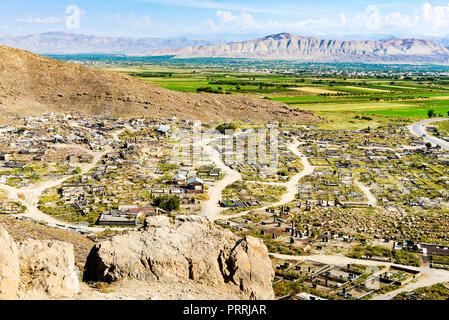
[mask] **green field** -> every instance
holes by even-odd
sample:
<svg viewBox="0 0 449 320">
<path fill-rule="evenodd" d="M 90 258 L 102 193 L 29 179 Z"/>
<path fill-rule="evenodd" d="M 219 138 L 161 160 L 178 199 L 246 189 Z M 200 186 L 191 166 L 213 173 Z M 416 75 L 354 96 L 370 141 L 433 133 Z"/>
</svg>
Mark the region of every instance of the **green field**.
<svg viewBox="0 0 449 320">
<path fill-rule="evenodd" d="M 391 108 L 380 110 L 367 111 L 363 113 L 369 114 L 382 115 L 388 116 L 403 117 L 426 118 L 429 110 L 430 109 L 434 110 L 438 115 L 444 116 L 448 116 L 449 108 L 449 102 L 447 106 L 430 107 L 426 107 L 412 106 L 404 108 Z"/>
<path fill-rule="evenodd" d="M 226 64 L 210 64 L 208 60 L 197 63 L 178 61 L 171 65 L 167 62 L 163 64 L 102 67 L 108 70 L 127 74 L 170 90 L 206 94 L 241 94 L 281 102 L 302 110 L 310 110 L 330 122 L 321 126 L 336 128 L 352 128 L 375 127 L 393 122 L 407 124 L 428 117 L 428 110 L 433 109 L 436 116 L 447 116 L 449 111 L 449 77 L 421 76 L 419 74 L 402 79 L 395 75 L 379 77 L 352 78 L 345 76 L 331 76 L 305 72 L 300 75 L 289 74 L 235 71 Z M 345 68 L 353 68 L 349 65 Z"/>
</svg>

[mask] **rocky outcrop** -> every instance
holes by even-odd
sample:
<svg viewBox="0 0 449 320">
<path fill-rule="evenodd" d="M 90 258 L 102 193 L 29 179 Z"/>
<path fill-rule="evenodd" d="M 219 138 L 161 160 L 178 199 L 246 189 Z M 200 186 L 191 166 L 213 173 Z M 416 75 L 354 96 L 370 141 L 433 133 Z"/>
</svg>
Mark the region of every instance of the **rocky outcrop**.
<svg viewBox="0 0 449 320">
<path fill-rule="evenodd" d="M 75 267 L 75 261 L 73 245 L 66 243 L 55 241 L 45 241 L 29 240 L 19 244 L 19 251 L 20 277 L 21 291 L 27 293 L 27 295 L 37 295 L 40 293 L 44 293 L 51 297 L 72 295 L 79 291 L 79 282 Z"/>
<path fill-rule="evenodd" d="M 12 238 L 4 228 L 0 224 L 0 300 L 9 300 L 17 298 L 17 293 L 19 281 L 19 266 L 18 251 L 17 247 Z"/>
<path fill-rule="evenodd" d="M 79 281 L 75 269 L 75 263 L 73 245 L 56 241 L 46 241 L 30 240 L 17 244 L 13 240 L 4 228 L 0 225 L 0 300 L 23 299 L 38 299 L 64 297 L 69 297 L 78 292 L 79 286 Z"/>
<path fill-rule="evenodd" d="M 260 239 L 250 238 L 240 238 L 229 231 L 217 227 L 206 219 L 198 216 L 183 216 L 171 219 L 162 216 L 149 218 L 146 222 L 143 230 L 130 232 L 126 234 L 114 237 L 110 240 L 97 244 L 92 250 L 87 260 L 84 277 L 84 281 L 102 281 L 110 283 L 119 280 L 129 278 L 148 281 L 176 281 L 180 282 L 191 281 L 216 288 L 225 292 L 237 292 L 249 299 L 274 299 L 272 284 L 274 274 L 267 248 Z"/>
</svg>

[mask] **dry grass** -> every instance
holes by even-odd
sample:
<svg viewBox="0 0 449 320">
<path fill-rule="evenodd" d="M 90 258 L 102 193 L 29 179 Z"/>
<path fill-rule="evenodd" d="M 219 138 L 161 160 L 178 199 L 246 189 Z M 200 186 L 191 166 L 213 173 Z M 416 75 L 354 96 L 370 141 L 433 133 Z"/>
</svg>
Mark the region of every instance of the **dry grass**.
<svg viewBox="0 0 449 320">
<path fill-rule="evenodd" d="M 317 94 L 334 94 L 343 93 L 341 92 L 328 90 L 326 89 L 311 87 L 298 87 L 294 88 L 288 88 L 290 89 L 304 92 L 308 93 Z"/>
<path fill-rule="evenodd" d="M 70 146 L 72 147 L 63 147 L 53 148 L 49 150 L 46 154 L 44 158 L 44 162 L 57 162 L 64 161 L 67 159 L 67 155 L 72 154 L 74 154 L 76 157 L 81 156 L 86 156 L 91 154 L 87 152 L 86 151 L 81 149 L 78 147 Z"/>
<path fill-rule="evenodd" d="M 448 100 L 449 98 L 449 96 L 433 96 L 435 97 L 430 97 L 429 100 Z"/>
<path fill-rule="evenodd" d="M 379 92 L 385 92 L 387 93 L 391 91 L 381 89 L 373 88 L 364 87 L 348 86 L 344 86 L 347 88 L 363 90 Z"/>
</svg>

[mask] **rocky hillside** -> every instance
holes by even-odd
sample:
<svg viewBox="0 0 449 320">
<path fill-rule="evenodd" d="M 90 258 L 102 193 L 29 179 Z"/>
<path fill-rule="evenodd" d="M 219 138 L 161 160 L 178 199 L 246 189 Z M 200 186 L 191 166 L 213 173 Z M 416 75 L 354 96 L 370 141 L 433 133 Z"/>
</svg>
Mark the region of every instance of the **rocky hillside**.
<svg viewBox="0 0 449 320">
<path fill-rule="evenodd" d="M 47 32 L 49 33 L 22 35 L 6 35 L 0 36 L 0 44 L 5 46 L 18 48 L 36 53 L 47 54 L 60 54 L 97 53 L 118 54 L 122 53 L 131 54 L 137 54 L 147 52 L 150 50 L 161 49 L 179 48 L 188 46 L 203 45 L 209 45 L 219 43 L 218 41 L 207 41 L 195 40 L 184 38 L 172 38 L 168 39 L 162 38 L 135 38 L 113 37 L 107 37 L 79 34 L 60 32 Z"/>
<path fill-rule="evenodd" d="M 274 273 L 267 249 L 260 239 L 238 237 L 231 232 L 218 227 L 204 218 L 195 216 L 181 216 L 176 218 L 160 217 L 148 218 L 142 230 L 128 232 L 99 243 L 92 248 L 85 265 L 83 278 L 84 282 L 80 281 L 82 276 L 75 264 L 74 248 L 72 244 L 58 241 L 29 239 L 19 242 L 14 241 L 4 227 L 0 224 L 0 299 L 171 299 L 175 300 L 188 299 L 274 299 L 272 285 Z"/>
<path fill-rule="evenodd" d="M 281 103 L 242 96 L 230 96 L 206 94 L 191 94 L 170 91 L 125 75 L 103 71 L 98 71 L 81 65 L 53 60 L 24 51 L 0 46 L 0 114 L 13 113 L 24 115 L 39 114 L 49 111 L 62 112 L 79 112 L 88 114 L 129 117 L 144 116 L 155 118 L 175 116 L 181 119 L 208 121 L 237 120 L 243 119 L 318 122 L 322 120 L 309 112 L 303 112 Z"/>
<path fill-rule="evenodd" d="M 174 55 L 180 58 L 203 57 L 242 58 L 271 59 L 284 59 L 323 62 L 337 62 L 400 63 L 438 63 L 449 64 L 449 49 L 439 44 L 427 40 L 411 39 L 399 39 L 380 41 L 360 41 L 328 40 L 301 36 L 285 33 L 281 33 L 248 41 L 208 46 L 192 46 L 179 49 L 167 50 L 157 50 L 149 53 L 152 55 Z"/>
</svg>

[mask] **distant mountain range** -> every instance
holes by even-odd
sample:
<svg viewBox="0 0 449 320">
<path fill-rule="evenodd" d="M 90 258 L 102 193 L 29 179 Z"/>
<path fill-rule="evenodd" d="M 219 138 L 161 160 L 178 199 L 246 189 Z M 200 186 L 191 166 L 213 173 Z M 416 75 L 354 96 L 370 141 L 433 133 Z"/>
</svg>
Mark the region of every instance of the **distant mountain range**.
<svg viewBox="0 0 449 320">
<path fill-rule="evenodd" d="M 236 42 L 197 40 L 185 38 L 136 38 L 106 37 L 59 32 L 42 33 L 22 36 L 0 36 L 0 45 L 21 49 L 40 54 L 115 54 L 141 56 L 173 55 L 179 58 L 208 57 L 261 59 L 281 59 L 316 62 L 351 62 L 374 63 L 422 63 L 449 64 L 449 40 L 444 38 L 422 39 L 400 39 L 393 36 L 386 36 L 378 40 L 329 40 L 312 37 L 305 37 L 288 33 L 281 33 L 246 41 Z"/>
<path fill-rule="evenodd" d="M 254 40 L 224 44 L 191 46 L 177 49 L 163 49 L 150 51 L 147 55 L 173 55 L 179 58 L 208 57 L 265 59 L 282 59 L 317 62 L 354 62 L 377 63 L 428 63 L 449 64 L 449 49 L 442 44 L 433 41 L 416 39 L 390 39 L 377 41 L 371 40 L 364 41 L 356 40 L 328 40 L 311 37 L 307 37 L 286 33 L 281 33 L 259 38 Z"/>
<path fill-rule="evenodd" d="M 4 36 L 0 35 L 0 45 L 21 49 L 40 54 L 77 54 L 81 53 L 90 54 L 96 53 L 111 54 L 140 54 L 157 49 L 174 49 L 188 46 L 211 45 L 221 43 L 225 43 L 225 41 L 210 41 L 194 40 L 186 38 L 134 38 L 112 37 L 106 37 L 59 32 L 49 32 L 49 33 L 25 35 L 19 36 Z"/>
</svg>

